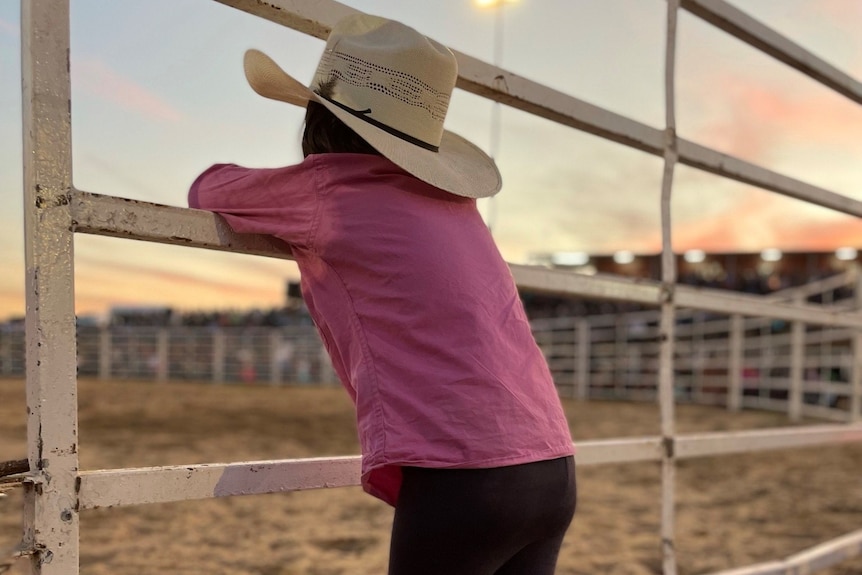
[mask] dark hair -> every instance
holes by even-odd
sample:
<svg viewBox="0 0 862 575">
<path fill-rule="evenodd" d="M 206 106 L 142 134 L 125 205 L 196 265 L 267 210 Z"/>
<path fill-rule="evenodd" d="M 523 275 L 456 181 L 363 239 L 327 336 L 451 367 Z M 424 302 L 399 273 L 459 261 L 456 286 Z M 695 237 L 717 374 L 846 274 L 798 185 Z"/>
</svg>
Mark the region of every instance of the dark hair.
<svg viewBox="0 0 862 575">
<path fill-rule="evenodd" d="M 324 106 L 316 101 L 311 100 L 308 104 L 305 119 L 305 125 L 302 138 L 302 149 L 304 158 L 311 154 L 328 153 L 358 153 L 376 155 L 380 155 L 380 153 L 341 121 Z M 331 95 L 334 82 L 330 82 L 320 86 L 315 92 L 326 98 Z"/>
</svg>

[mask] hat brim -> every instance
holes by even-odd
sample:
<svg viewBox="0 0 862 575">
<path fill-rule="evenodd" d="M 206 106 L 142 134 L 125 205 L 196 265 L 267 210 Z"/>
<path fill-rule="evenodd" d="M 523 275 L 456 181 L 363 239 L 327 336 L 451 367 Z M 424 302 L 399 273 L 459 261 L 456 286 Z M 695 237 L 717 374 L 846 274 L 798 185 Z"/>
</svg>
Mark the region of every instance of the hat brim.
<svg viewBox="0 0 862 575">
<path fill-rule="evenodd" d="M 464 138 L 445 129 L 437 152 L 410 143 L 353 115 L 318 95 L 288 74 L 270 58 L 259 50 L 247 50 L 244 59 L 245 75 L 252 89 L 261 96 L 299 106 L 304 108 L 312 100 L 320 103 L 383 155 L 401 168 L 426 182 L 450 193 L 464 197 L 477 198 L 490 197 L 497 193 L 502 185 L 501 176 L 493 160 L 479 148 Z"/>
</svg>

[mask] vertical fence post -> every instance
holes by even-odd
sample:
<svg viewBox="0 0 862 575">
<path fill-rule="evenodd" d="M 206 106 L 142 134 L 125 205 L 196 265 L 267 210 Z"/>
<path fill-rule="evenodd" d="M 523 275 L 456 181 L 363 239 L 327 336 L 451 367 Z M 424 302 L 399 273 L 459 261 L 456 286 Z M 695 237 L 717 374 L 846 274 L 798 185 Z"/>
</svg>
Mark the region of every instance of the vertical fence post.
<svg viewBox="0 0 862 575">
<path fill-rule="evenodd" d="M 32 476 L 24 485 L 24 543 L 30 551 L 30 572 L 34 575 L 77 575 L 79 567 L 79 520 L 75 485 L 78 477 L 76 354 L 74 300 L 74 267 L 71 204 L 72 185 L 70 76 L 69 69 L 69 0 L 22 0 L 21 11 L 25 258 L 26 264 L 26 343 L 27 433 L 29 466 Z"/>
<path fill-rule="evenodd" d="M 862 421 L 862 329 L 858 328 L 854 328 L 852 334 L 852 364 L 850 378 L 851 394 L 849 420 L 854 423 Z M 862 312 L 862 270 L 857 266 L 857 272 L 854 284 L 854 289 L 855 309 Z"/>
<path fill-rule="evenodd" d="M 170 368 L 169 361 L 170 333 L 167 328 L 162 327 L 158 329 L 156 336 L 156 380 L 159 382 L 165 382 L 169 379 Z"/>
<path fill-rule="evenodd" d="M 803 386 L 803 370 L 805 354 L 805 324 L 799 321 L 793 321 L 791 329 L 791 356 L 790 385 L 788 401 L 788 415 L 791 421 L 800 421 L 802 412 Z M 795 296 L 795 303 L 800 304 L 804 302 L 804 298 Z"/>
<path fill-rule="evenodd" d="M 579 394 L 580 368 L 580 321 L 583 321 L 579 318 L 571 318 L 571 333 L 572 337 L 571 344 L 571 365 L 572 371 L 571 376 L 569 397 L 577 398 Z"/>
<path fill-rule="evenodd" d="M 225 334 L 222 328 L 216 328 L 213 334 L 212 359 L 211 357 L 213 380 L 216 383 L 223 383 L 225 380 L 225 359 L 226 349 Z"/>
<path fill-rule="evenodd" d="M 679 0 L 667 0 L 665 68 L 665 109 L 666 121 L 661 201 L 662 249 L 662 291 L 660 333 L 659 399 L 661 419 L 661 430 L 664 448 L 662 463 L 661 539 L 663 575 L 677 575 L 675 548 L 675 407 L 673 363 L 674 359 L 676 308 L 674 293 L 676 282 L 676 259 L 673 251 L 671 217 L 671 201 L 674 171 L 678 156 L 675 123 L 675 64 L 676 34 Z"/>
<path fill-rule="evenodd" d="M 107 380 L 111 378 L 112 360 L 113 351 L 112 346 L 112 335 L 111 326 L 106 325 L 99 327 L 99 370 L 98 375 L 100 379 Z"/>
<path fill-rule="evenodd" d="M 822 359 L 819 368 L 819 379 L 821 382 L 825 381 L 827 385 L 832 385 L 832 369 L 838 361 L 833 340 L 827 337 L 820 345 L 822 352 Z M 831 306 L 834 302 L 834 290 L 831 289 L 822 293 L 822 304 Z M 828 407 L 829 396 L 831 392 L 824 390 L 819 396 L 819 403 Z"/>
<path fill-rule="evenodd" d="M 558 345 L 558 330 L 560 326 L 559 322 L 555 320 L 549 323 L 549 327 L 546 333 L 545 346 L 546 360 L 547 360 L 552 371 L 552 376 L 558 369 L 557 363 L 559 359 L 556 354 L 559 353 L 562 346 Z"/>
<path fill-rule="evenodd" d="M 585 400 L 589 397 L 591 344 L 590 324 L 588 320 L 583 318 L 576 321 L 576 327 L 577 355 L 576 378 L 577 376 L 575 393 L 577 398 L 581 400 Z"/>
<path fill-rule="evenodd" d="M 705 319 L 702 313 L 695 309 L 692 313 L 691 329 L 692 327 L 691 342 L 692 346 L 691 350 L 690 359 L 692 363 L 692 376 L 690 400 L 696 403 L 703 403 L 704 396 L 704 374 L 706 361 L 707 361 L 704 341 Z"/>
<path fill-rule="evenodd" d="M 728 365 L 729 375 L 727 405 L 728 411 L 737 412 L 741 409 L 742 399 L 742 381 L 743 359 L 744 327 L 744 321 L 742 316 L 735 314 L 730 317 L 729 360 Z"/>
<path fill-rule="evenodd" d="M 856 328 L 852 337 L 852 364 L 850 376 L 850 402 L 848 418 L 849 421 L 855 423 L 862 421 L 862 330 Z"/>
<path fill-rule="evenodd" d="M 766 327 L 761 323 L 758 336 L 759 358 L 758 379 L 757 378 L 758 390 L 758 397 L 762 398 L 765 393 L 768 397 L 771 392 L 772 386 L 772 367 L 774 352 L 772 339 Z M 761 400 L 760 406 L 763 405 Z"/>
<path fill-rule="evenodd" d="M 628 370 L 628 351 L 625 317 L 623 314 L 617 314 L 614 320 L 614 355 L 615 361 L 613 362 L 614 382 L 614 397 L 618 398 L 622 398 L 626 397 L 625 383 Z"/>
<path fill-rule="evenodd" d="M 282 334 L 280 328 L 272 327 L 269 333 L 270 363 L 270 385 L 277 385 L 281 383 L 283 379 L 282 368 L 283 363 L 282 360 Z"/>
<path fill-rule="evenodd" d="M 12 355 L 11 336 L 0 330 L 0 374 L 4 375 L 8 375 L 12 373 Z"/>
<path fill-rule="evenodd" d="M 324 346 L 320 344 L 318 353 L 321 367 L 321 374 L 320 379 L 322 384 L 332 385 L 337 384 L 337 378 L 330 358 Z"/>
</svg>

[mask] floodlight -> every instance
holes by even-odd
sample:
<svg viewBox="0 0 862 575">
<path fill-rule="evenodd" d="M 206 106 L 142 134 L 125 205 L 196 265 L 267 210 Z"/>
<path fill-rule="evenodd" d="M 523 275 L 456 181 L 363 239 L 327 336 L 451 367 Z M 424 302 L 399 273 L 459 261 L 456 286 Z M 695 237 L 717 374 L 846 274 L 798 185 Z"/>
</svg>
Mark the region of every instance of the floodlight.
<svg viewBox="0 0 862 575">
<path fill-rule="evenodd" d="M 575 266 L 581 266 L 587 264 L 590 260 L 589 255 L 585 252 L 556 252 L 551 255 L 551 260 L 554 265 L 570 267 Z"/>
<path fill-rule="evenodd" d="M 706 259 L 706 255 L 704 251 L 699 249 L 693 249 L 687 250 L 684 254 L 684 260 L 688 263 L 701 263 Z"/>
<path fill-rule="evenodd" d="M 622 250 L 614 253 L 613 255 L 613 259 L 615 263 L 624 265 L 634 262 L 635 256 L 633 252 L 626 250 Z"/>
<path fill-rule="evenodd" d="M 762 251 L 760 255 L 762 260 L 768 262 L 776 262 L 781 260 L 783 254 L 782 254 L 781 250 L 774 248 L 770 248 Z"/>
</svg>

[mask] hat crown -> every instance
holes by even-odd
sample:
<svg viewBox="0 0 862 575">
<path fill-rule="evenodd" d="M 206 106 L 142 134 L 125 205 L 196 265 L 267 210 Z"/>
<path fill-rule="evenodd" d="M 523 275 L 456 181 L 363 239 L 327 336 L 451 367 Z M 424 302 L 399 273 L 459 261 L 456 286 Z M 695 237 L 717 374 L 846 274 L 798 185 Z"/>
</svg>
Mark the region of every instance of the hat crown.
<svg viewBox="0 0 862 575">
<path fill-rule="evenodd" d="M 357 14 L 342 20 L 332 29 L 313 81 L 313 87 L 318 90 L 325 85 L 332 90 L 327 99 L 369 122 L 407 136 L 406 140 L 435 150 L 442 140 L 444 121 L 452 92 L 458 76 L 456 59 L 449 49 L 401 23 L 365 14 Z"/>
<path fill-rule="evenodd" d="M 313 87 L 308 87 L 287 73 L 272 59 L 258 50 L 247 50 L 244 59 L 245 75 L 251 87 L 264 97 L 304 107 L 312 101 L 319 103 L 389 160 L 422 181 L 459 196 L 472 198 L 489 197 L 498 192 L 502 184 L 500 174 L 493 160 L 478 147 L 458 135 L 443 129 L 443 123 L 458 75 L 456 58 L 446 47 L 399 23 L 368 15 L 354 15 L 336 24 L 331 33 L 316 73 Z"/>
</svg>

